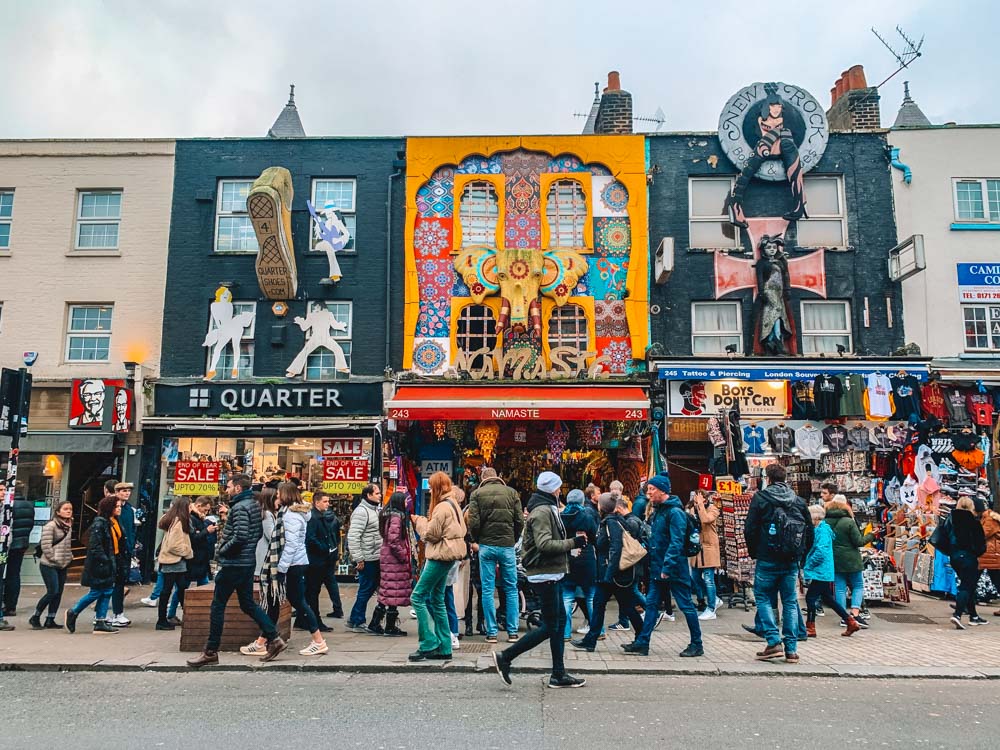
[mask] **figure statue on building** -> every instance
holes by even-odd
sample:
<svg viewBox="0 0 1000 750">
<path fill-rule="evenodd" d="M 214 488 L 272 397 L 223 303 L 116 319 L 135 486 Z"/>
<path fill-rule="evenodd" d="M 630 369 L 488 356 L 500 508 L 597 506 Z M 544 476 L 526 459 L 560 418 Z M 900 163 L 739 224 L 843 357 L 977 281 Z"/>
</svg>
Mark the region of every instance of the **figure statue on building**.
<svg viewBox="0 0 1000 750">
<path fill-rule="evenodd" d="M 793 200 L 793 208 L 782 216 L 787 220 L 792 221 L 808 217 L 805 210 L 804 181 L 804 172 L 792 131 L 785 124 L 785 103 L 777 93 L 777 84 L 766 84 L 765 89 L 767 96 L 760 108 L 756 121 L 756 128 L 759 132 L 759 138 L 750 157 L 744 166 L 725 205 L 732 224 L 746 230 L 748 226 L 742 206 L 747 188 L 763 162 L 770 159 L 781 159 L 790 187 Z"/>
<path fill-rule="evenodd" d="M 760 256 L 755 264 L 757 292 L 754 315 L 755 327 L 754 353 L 768 355 L 787 355 L 796 354 L 795 336 L 790 301 L 790 279 L 788 267 L 788 256 L 784 249 L 784 241 L 781 235 L 764 235 L 759 244 Z"/>
<path fill-rule="evenodd" d="M 342 345 L 334 337 L 333 331 L 347 332 L 348 328 L 347 323 L 338 320 L 322 301 L 309 302 L 308 312 L 305 318 L 297 317 L 293 320 L 306 335 L 303 347 L 289 366 L 286 372 L 287 377 L 291 378 L 301 375 L 306 366 L 309 356 L 319 349 L 324 348 L 333 353 L 335 370 L 346 374 L 350 372 Z"/>
<path fill-rule="evenodd" d="M 210 381 L 216 376 L 219 362 L 227 347 L 231 347 L 232 355 L 231 378 L 237 378 L 240 355 L 240 346 L 244 330 L 253 324 L 255 315 L 254 311 L 247 311 L 235 316 L 231 290 L 221 285 L 216 291 L 215 300 L 210 306 L 210 320 L 209 329 L 202 346 L 211 347 L 211 360 L 205 378 Z"/>
<path fill-rule="evenodd" d="M 336 284 L 342 277 L 341 271 L 337 257 L 337 253 L 344 251 L 351 239 L 351 235 L 346 225 L 338 213 L 333 203 L 326 203 L 322 209 L 318 209 L 308 200 L 307 207 L 313 219 L 312 233 L 317 241 L 315 249 L 325 252 L 329 265 L 329 280 Z"/>
</svg>

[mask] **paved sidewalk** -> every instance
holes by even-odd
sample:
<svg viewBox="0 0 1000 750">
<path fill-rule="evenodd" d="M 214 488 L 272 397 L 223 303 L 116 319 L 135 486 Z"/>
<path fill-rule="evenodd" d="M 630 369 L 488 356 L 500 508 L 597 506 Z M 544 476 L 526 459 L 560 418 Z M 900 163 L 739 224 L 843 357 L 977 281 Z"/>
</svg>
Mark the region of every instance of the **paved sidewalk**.
<svg viewBox="0 0 1000 750">
<path fill-rule="evenodd" d="M 594 653 L 578 652 L 567 644 L 566 659 L 570 672 L 622 674 L 697 674 L 1000 679 L 1000 617 L 987 626 L 957 631 L 948 623 L 949 603 L 915 594 L 911 605 L 872 607 L 872 628 L 843 639 L 838 619 L 831 613 L 817 620 L 819 637 L 800 644 L 801 664 L 763 663 L 753 659 L 762 642 L 742 630 L 741 624 L 752 624 L 754 610 L 720 608 L 718 620 L 702 622 L 706 657 L 686 660 L 677 655 L 687 644 L 687 630 L 679 611 L 677 622 L 664 621 L 653 636 L 649 657 L 630 657 L 619 649 L 633 634 L 610 632 Z M 91 634 L 92 608 L 81 616 L 74 636 L 63 630 L 32 631 L 26 621 L 43 588 L 29 585 L 22 592 L 18 616 L 9 620 L 18 629 L 0 634 L 0 670 L 185 670 L 185 660 L 193 655 L 178 651 L 180 632 L 155 632 L 155 610 L 138 604 L 150 587 L 133 587 L 125 608 L 134 625 L 113 636 Z M 492 668 L 491 650 L 504 647 L 504 634 L 496 647 L 486 644 L 482 636 L 466 637 L 450 662 L 408 663 L 407 654 L 416 649 L 416 621 L 406 618 L 400 625 L 410 634 L 405 638 L 387 638 L 344 632 L 344 620 L 326 620 L 336 631 L 327 635 L 330 653 L 320 657 L 301 657 L 295 652 L 309 641 L 306 633 L 293 630 L 292 647 L 268 665 L 237 653 L 222 653 L 220 665 L 211 670 L 301 670 L 373 672 L 483 670 Z M 544 646 L 518 659 L 515 670 L 546 672 L 551 666 Z M 71 604 L 86 590 L 70 585 L 64 596 L 64 605 Z M 355 586 L 342 586 L 345 608 L 349 610 Z M 982 615 L 989 616 L 997 605 L 979 608 Z M 330 611 L 324 597 L 322 611 Z"/>
</svg>

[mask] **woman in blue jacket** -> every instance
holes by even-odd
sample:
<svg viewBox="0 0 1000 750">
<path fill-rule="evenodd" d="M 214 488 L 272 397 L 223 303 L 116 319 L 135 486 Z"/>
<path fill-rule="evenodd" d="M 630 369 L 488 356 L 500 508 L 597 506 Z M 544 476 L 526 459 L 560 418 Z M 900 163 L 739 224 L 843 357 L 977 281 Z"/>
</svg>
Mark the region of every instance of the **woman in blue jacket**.
<svg viewBox="0 0 1000 750">
<path fill-rule="evenodd" d="M 814 529 L 813 545 L 807 556 L 802 575 L 808 586 L 806 593 L 807 616 L 806 627 L 808 637 L 813 638 L 817 636 L 815 624 L 817 606 L 820 602 L 834 610 L 848 624 L 842 635 L 849 636 L 861 629 L 854 617 L 847 611 L 833 595 L 833 583 L 835 579 L 834 553 L 833 548 L 834 533 L 829 525 L 824 522 L 827 510 L 822 506 L 814 505 L 809 507 Z"/>
</svg>

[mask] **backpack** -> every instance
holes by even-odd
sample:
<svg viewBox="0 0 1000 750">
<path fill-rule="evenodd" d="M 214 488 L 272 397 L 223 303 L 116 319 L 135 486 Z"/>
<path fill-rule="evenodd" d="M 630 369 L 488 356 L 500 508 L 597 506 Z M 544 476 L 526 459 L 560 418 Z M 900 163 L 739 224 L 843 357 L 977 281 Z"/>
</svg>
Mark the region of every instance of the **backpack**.
<svg viewBox="0 0 1000 750">
<path fill-rule="evenodd" d="M 950 514 L 937 525 L 930 538 L 930 543 L 936 550 L 949 557 L 952 555 L 954 548 L 954 536 Z"/>
<path fill-rule="evenodd" d="M 770 552 L 770 556 L 779 560 L 793 561 L 801 557 L 806 533 L 806 521 L 799 513 L 788 514 L 786 507 L 773 505 L 770 519 L 764 525 L 762 532 L 764 536 L 764 546 Z"/>
<path fill-rule="evenodd" d="M 683 548 L 683 554 L 687 557 L 694 557 L 701 553 L 702 549 L 701 536 L 700 537 L 701 526 L 700 521 L 690 514 L 685 511 L 686 525 Z"/>
</svg>

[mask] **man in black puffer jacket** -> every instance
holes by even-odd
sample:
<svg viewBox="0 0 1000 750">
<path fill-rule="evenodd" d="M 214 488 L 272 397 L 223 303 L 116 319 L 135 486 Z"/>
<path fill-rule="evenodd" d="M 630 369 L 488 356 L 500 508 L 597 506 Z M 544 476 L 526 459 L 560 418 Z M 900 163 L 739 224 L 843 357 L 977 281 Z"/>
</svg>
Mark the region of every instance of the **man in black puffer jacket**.
<svg viewBox="0 0 1000 750">
<path fill-rule="evenodd" d="M 312 495 L 313 511 L 307 524 L 306 547 L 309 564 L 306 573 L 306 600 L 316 615 L 320 630 L 327 633 L 333 629 L 324 624 L 319 616 L 319 593 L 325 584 L 333 608 L 332 616 L 336 618 L 343 617 L 343 609 L 336 575 L 341 534 L 341 523 L 339 517 L 330 508 L 330 495 L 319 490 Z"/>
<path fill-rule="evenodd" d="M 29 544 L 29 537 L 34 524 L 34 509 L 32 503 L 23 497 L 17 495 L 14 500 L 13 515 L 7 563 L 0 566 L 0 605 L 2 609 L 0 616 L 0 630 L 7 624 L 2 618 L 15 616 L 21 587 L 21 566 Z"/>
<path fill-rule="evenodd" d="M 231 499 L 227 521 L 221 533 L 217 554 L 220 570 L 216 578 L 210 618 L 210 631 L 204 652 L 194 659 L 187 661 L 188 666 L 195 668 L 218 663 L 218 653 L 224 625 L 225 608 L 233 593 L 237 594 L 241 610 L 257 623 L 267 642 L 267 651 L 261 661 L 272 661 L 287 645 L 279 636 L 274 624 L 260 606 L 254 601 L 253 592 L 256 544 L 263 535 L 261 512 L 251 490 L 252 479 L 244 474 L 234 474 L 227 483 L 227 493 Z"/>
</svg>

